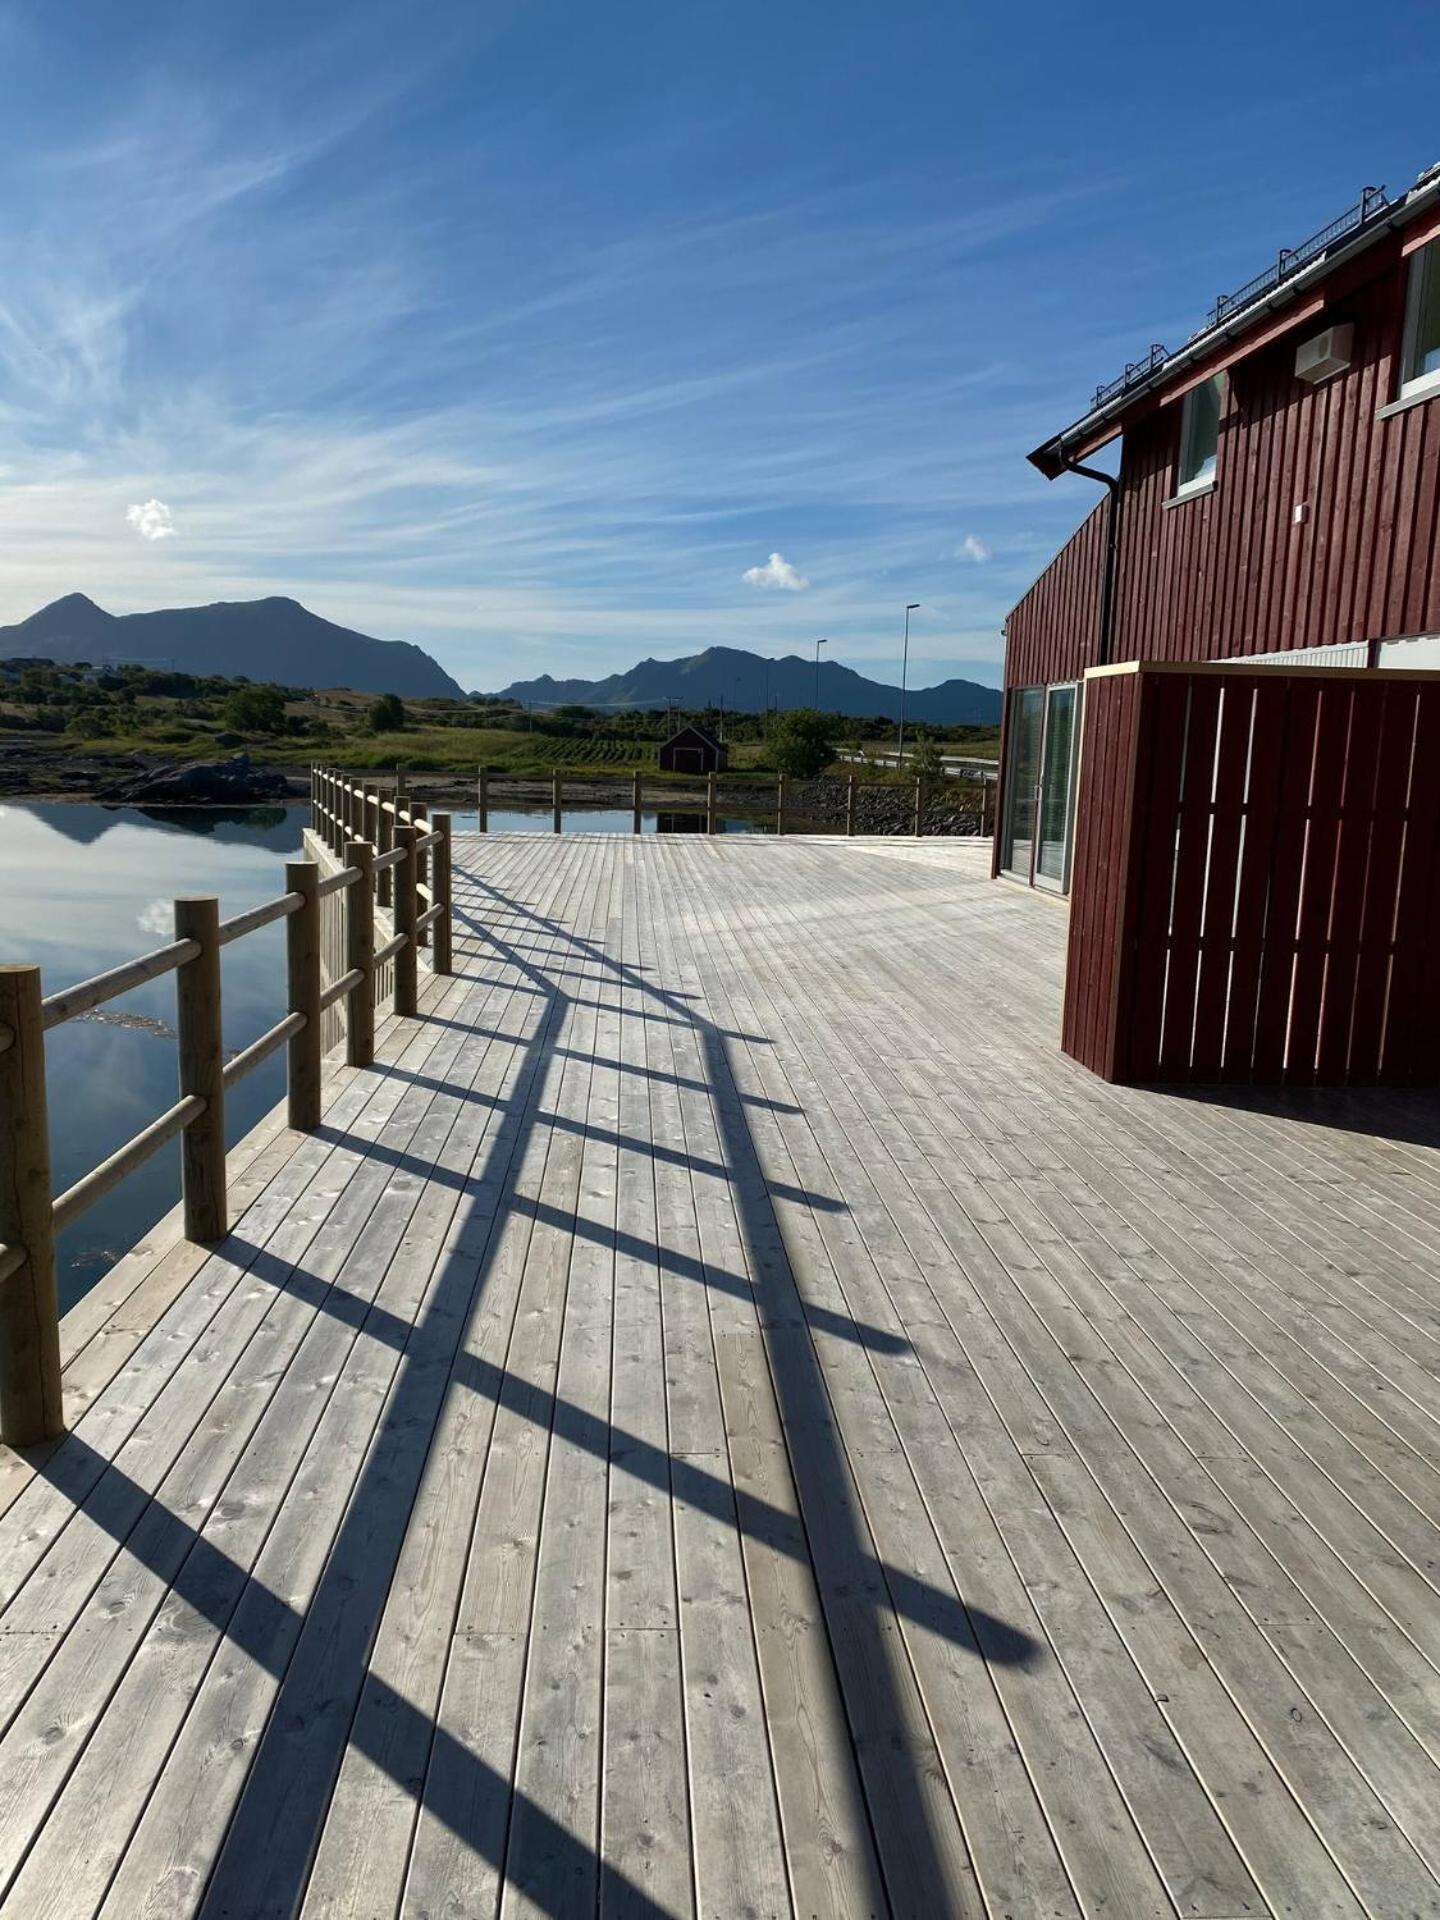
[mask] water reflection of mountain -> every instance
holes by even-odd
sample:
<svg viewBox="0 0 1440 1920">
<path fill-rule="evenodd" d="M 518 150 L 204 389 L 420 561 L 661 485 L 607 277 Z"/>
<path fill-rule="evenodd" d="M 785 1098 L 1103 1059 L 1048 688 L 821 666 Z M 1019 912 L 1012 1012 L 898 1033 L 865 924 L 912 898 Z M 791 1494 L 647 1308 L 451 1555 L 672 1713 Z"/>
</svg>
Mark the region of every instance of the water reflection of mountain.
<svg viewBox="0 0 1440 1920">
<path fill-rule="evenodd" d="M 298 810 L 276 805 L 247 808 L 145 808 L 87 803 L 6 802 L 7 807 L 33 814 L 52 830 L 79 844 L 89 845 L 120 824 L 137 824 L 187 836 L 208 836 L 222 843 L 271 848 L 282 853 L 298 849 L 302 824 Z"/>
<path fill-rule="evenodd" d="M 279 804 L 247 808 L 135 808 L 126 810 L 165 830 L 212 837 L 219 841 L 250 846 L 261 845 L 281 850 L 293 849 L 298 845 L 301 829 L 299 811 Z"/>
</svg>

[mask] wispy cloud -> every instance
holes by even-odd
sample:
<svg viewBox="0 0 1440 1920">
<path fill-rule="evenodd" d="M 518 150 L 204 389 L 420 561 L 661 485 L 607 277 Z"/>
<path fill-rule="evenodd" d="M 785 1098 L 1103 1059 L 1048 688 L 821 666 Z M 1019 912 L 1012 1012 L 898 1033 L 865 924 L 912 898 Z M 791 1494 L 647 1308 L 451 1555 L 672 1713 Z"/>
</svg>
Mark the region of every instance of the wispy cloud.
<svg viewBox="0 0 1440 1920">
<path fill-rule="evenodd" d="M 949 309 L 960 264 L 980 277 L 1003 242 L 1057 218 L 1055 198 L 1019 182 L 974 212 L 894 218 L 897 182 L 818 192 L 808 180 L 758 196 L 596 222 L 573 170 L 549 180 L 547 247 L 536 249 L 524 195 L 471 192 L 474 178 L 505 181 L 523 143 L 513 129 L 484 130 L 462 153 L 386 147 L 383 166 L 353 134 L 373 107 L 362 91 L 287 112 L 286 78 L 266 75 L 274 100 L 160 82 L 80 147 L 28 158 L 23 224 L 0 212 L 0 621 L 77 587 L 118 612 L 154 604 L 157 544 L 170 604 L 285 591 L 351 626 L 426 643 L 469 685 L 500 685 L 519 652 L 527 669 L 608 670 L 634 655 L 724 642 L 774 652 L 805 646 L 818 619 L 841 659 L 888 661 L 896 602 L 924 599 L 932 657 L 998 655 L 1000 616 L 1025 585 L 1031 551 L 1008 539 L 1004 558 L 962 584 L 952 527 L 1023 502 L 1031 527 L 1081 516 L 1025 469 L 1016 449 L 1033 442 L 1034 373 L 995 336 L 958 339 Z M 806 571 L 777 551 L 736 578 L 741 556 L 765 554 L 782 523 Z M 179 518 L 152 492 L 160 475 Z"/>
<path fill-rule="evenodd" d="M 967 533 L 964 537 L 957 552 L 957 557 L 975 564 L 984 564 L 991 559 L 991 548 L 983 539 L 972 533 Z"/>
<path fill-rule="evenodd" d="M 131 504 L 126 510 L 125 521 L 146 541 L 159 541 L 174 536 L 176 529 L 170 507 L 153 496 L 142 504 Z"/>
<path fill-rule="evenodd" d="M 809 588 L 811 582 L 778 552 L 771 552 L 765 564 L 750 567 L 743 572 L 741 578 L 748 586 L 768 589 L 777 589 L 793 592 L 803 591 Z"/>
</svg>

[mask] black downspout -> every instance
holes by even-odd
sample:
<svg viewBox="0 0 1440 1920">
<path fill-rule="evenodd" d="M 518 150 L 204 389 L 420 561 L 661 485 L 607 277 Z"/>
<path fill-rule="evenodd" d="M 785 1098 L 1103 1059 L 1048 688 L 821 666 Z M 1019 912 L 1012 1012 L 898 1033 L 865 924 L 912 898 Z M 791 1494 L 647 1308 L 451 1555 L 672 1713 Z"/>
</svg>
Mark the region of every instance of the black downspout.
<svg viewBox="0 0 1440 1920">
<path fill-rule="evenodd" d="M 1097 665 L 1104 666 L 1111 663 L 1115 584 L 1117 575 L 1121 508 L 1121 486 L 1116 476 L 1069 459 L 1062 448 L 1057 449 L 1056 458 L 1065 471 L 1099 482 L 1108 489 L 1105 541 L 1105 556 L 1100 597 Z"/>
</svg>

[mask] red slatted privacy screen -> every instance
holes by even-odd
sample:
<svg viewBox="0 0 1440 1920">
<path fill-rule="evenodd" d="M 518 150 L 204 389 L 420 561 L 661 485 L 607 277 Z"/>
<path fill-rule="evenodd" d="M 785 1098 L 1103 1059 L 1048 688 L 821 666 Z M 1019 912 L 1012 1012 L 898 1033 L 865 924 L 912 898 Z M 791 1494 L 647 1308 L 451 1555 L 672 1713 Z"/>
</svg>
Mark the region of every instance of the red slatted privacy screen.
<svg viewBox="0 0 1440 1920">
<path fill-rule="evenodd" d="M 1440 1078 L 1440 677 L 1396 674 L 1204 668 L 1180 671 L 1143 667 L 1087 677 L 1063 1026 L 1064 1049 L 1105 1078 L 1127 1082 L 1432 1083 Z"/>
</svg>

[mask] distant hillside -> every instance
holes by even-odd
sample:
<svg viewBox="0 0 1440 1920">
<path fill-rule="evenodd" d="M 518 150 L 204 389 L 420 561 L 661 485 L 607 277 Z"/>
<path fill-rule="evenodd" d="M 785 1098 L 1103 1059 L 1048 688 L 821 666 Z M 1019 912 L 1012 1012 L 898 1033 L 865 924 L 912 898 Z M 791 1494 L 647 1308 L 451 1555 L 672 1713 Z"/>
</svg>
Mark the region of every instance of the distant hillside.
<svg viewBox="0 0 1440 1920">
<path fill-rule="evenodd" d="M 172 664 L 176 669 L 205 675 L 222 674 L 287 686 L 336 687 L 413 697 L 463 697 L 461 688 L 424 650 L 408 642 L 384 641 L 333 624 L 286 597 L 114 616 L 76 592 L 54 602 L 20 623 L 0 628 L 0 657 L 27 656 L 61 662 Z"/>
<path fill-rule="evenodd" d="M 899 687 L 871 680 L 835 662 L 821 662 L 818 693 L 814 661 L 791 655 L 775 660 L 744 650 L 716 647 L 676 660 L 645 659 L 628 671 L 597 680 L 557 680 L 548 675 L 510 684 L 499 697 L 545 705 L 570 703 L 598 707 L 662 708 L 669 699 L 688 709 L 722 705 L 729 710 L 763 712 L 767 698 L 782 709 L 816 705 L 825 710 L 855 717 L 884 716 L 899 718 Z M 910 721 L 940 725 L 993 724 L 1002 712 L 1000 690 L 962 679 L 951 679 L 932 687 L 908 689 L 905 714 Z"/>
</svg>

